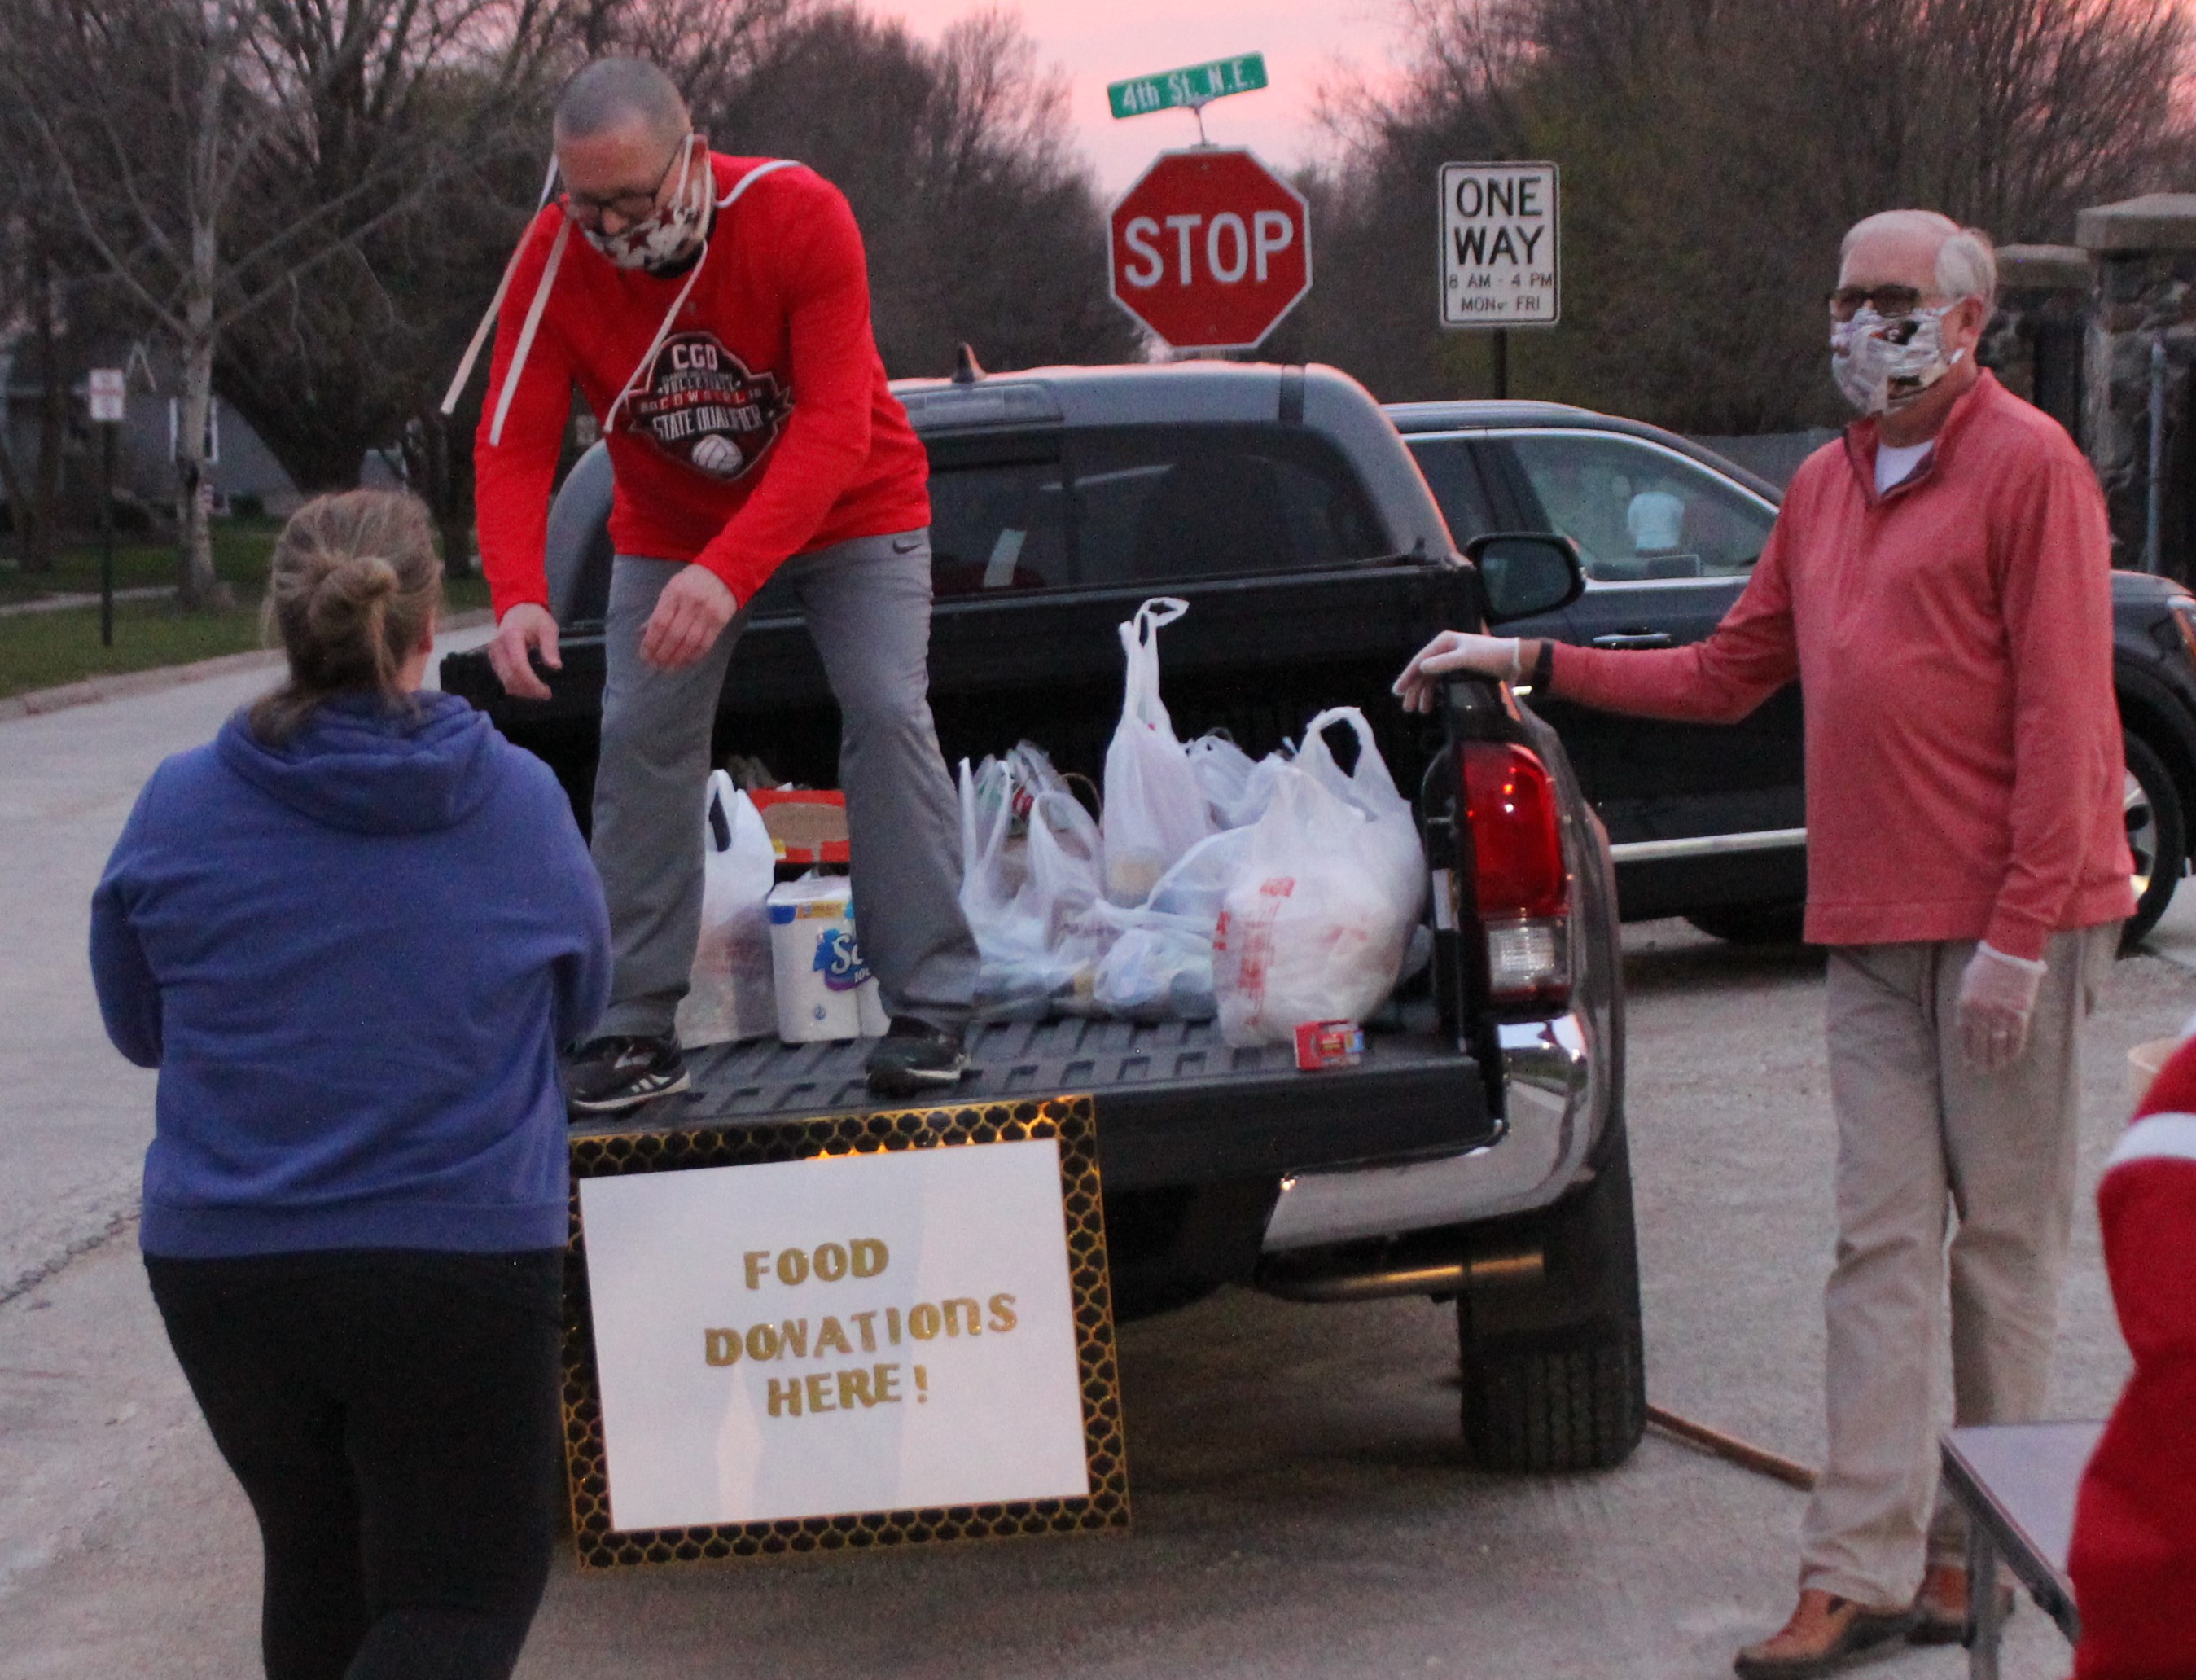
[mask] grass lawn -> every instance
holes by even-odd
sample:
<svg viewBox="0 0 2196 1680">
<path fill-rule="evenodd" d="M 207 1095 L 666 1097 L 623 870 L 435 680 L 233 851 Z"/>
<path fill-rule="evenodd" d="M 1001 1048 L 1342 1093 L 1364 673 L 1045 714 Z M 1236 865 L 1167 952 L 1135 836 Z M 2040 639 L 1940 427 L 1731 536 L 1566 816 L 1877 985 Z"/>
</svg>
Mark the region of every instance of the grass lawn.
<svg viewBox="0 0 2196 1680">
<path fill-rule="evenodd" d="M 216 522 L 214 531 L 216 571 L 234 592 L 236 605 L 225 613 L 183 613 L 165 600 L 117 602 L 113 648 L 100 646 L 98 605 L 0 616 L 0 698 L 94 677 L 206 659 L 260 647 L 258 606 L 279 521 L 235 519 Z M 0 566 L 0 605 L 99 588 L 99 552 L 93 544 L 65 550 L 51 572 L 26 576 L 11 563 Z M 176 563 L 173 546 L 117 545 L 117 589 L 174 583 Z M 448 580 L 446 611 L 487 605 L 486 583 L 477 576 Z"/>
</svg>

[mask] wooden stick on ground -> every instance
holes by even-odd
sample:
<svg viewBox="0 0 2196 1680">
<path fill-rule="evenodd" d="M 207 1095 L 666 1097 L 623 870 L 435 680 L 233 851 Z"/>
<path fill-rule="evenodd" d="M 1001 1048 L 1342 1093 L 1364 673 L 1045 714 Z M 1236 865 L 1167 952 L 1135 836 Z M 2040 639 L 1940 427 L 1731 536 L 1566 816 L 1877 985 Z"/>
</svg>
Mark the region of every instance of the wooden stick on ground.
<svg viewBox="0 0 2196 1680">
<path fill-rule="evenodd" d="M 1661 1408 L 1650 1405 L 1647 1408 L 1648 1422 L 1669 1434 L 1748 1469 L 1806 1492 L 1813 1490 L 1818 1474 L 1809 1467 L 1723 1432 L 1691 1421 Z"/>
</svg>

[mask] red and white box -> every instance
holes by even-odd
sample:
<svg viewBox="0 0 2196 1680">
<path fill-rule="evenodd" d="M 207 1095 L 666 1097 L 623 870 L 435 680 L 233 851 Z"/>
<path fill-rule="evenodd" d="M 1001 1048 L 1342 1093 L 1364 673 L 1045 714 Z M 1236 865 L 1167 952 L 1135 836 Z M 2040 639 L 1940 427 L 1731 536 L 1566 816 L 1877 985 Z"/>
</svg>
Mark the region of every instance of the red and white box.
<svg viewBox="0 0 2196 1680">
<path fill-rule="evenodd" d="M 1358 1066 L 1363 1058 L 1365 1042 L 1362 1027 L 1350 1021 L 1300 1023 L 1295 1032 L 1297 1065 L 1301 1071 L 1311 1072 Z"/>
</svg>

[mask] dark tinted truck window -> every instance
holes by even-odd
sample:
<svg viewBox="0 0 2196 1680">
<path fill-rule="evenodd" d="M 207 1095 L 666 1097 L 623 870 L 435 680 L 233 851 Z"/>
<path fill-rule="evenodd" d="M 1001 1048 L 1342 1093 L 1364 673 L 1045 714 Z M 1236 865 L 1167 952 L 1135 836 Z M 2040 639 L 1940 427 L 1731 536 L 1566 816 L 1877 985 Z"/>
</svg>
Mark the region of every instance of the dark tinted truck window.
<svg viewBox="0 0 2196 1680">
<path fill-rule="evenodd" d="M 953 454 L 934 449 L 930 484 L 934 588 L 939 596 L 1063 585 L 1072 582 L 1062 464 L 1057 460 L 986 459 L 981 453 L 956 460 Z"/>
<path fill-rule="evenodd" d="M 1405 440 L 1449 527 L 1453 540 L 1459 548 L 1471 539 L 1498 529 L 1471 443 L 1460 437 L 1407 437 Z"/>
<path fill-rule="evenodd" d="M 1321 437 L 1290 427 L 1251 426 L 1159 426 L 1092 429 L 1066 434 L 1049 449 L 1012 449 L 974 439 L 939 439 L 931 447 L 936 590 L 942 596 L 1014 589 L 1166 582 L 1235 574 L 1324 568 L 1382 556 L 1390 547 L 1346 459 Z"/>
</svg>

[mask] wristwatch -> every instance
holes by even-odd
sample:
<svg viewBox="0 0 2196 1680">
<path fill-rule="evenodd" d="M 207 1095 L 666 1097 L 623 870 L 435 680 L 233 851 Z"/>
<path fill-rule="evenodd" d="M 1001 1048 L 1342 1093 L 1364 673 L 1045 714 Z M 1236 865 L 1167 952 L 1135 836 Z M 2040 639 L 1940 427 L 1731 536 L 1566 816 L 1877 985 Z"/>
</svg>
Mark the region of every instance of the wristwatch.
<svg viewBox="0 0 2196 1680">
<path fill-rule="evenodd" d="M 1530 675 L 1530 685 L 1536 693 L 1546 691 L 1552 682 L 1555 642 L 1551 639 L 1542 639 L 1540 642 Z"/>
</svg>

